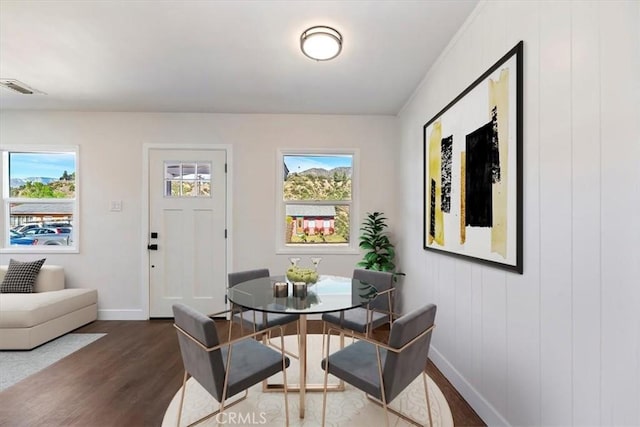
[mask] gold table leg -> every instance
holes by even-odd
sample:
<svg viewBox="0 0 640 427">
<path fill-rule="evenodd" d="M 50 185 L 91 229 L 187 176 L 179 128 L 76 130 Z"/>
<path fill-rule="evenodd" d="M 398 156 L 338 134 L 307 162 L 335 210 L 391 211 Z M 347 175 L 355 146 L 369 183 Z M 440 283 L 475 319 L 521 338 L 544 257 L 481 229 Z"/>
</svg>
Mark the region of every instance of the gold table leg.
<svg viewBox="0 0 640 427">
<path fill-rule="evenodd" d="M 287 384 L 286 388 L 288 392 L 298 392 L 300 401 L 299 406 L 299 415 L 300 419 L 304 419 L 305 415 L 305 402 L 306 392 L 323 392 L 323 384 L 307 384 L 307 315 L 300 314 L 299 323 L 299 349 L 300 379 L 299 384 Z M 263 392 L 283 392 L 285 384 L 270 384 L 265 381 L 263 383 Z M 339 384 L 328 384 L 327 391 L 345 391 L 345 383 L 341 380 Z M 344 348 L 344 336 L 342 336 L 341 344 Z"/>
<path fill-rule="evenodd" d="M 299 393 L 300 401 L 300 411 L 299 416 L 302 420 L 305 415 L 305 404 L 306 384 L 307 344 L 307 316 L 303 313 L 300 317 L 300 347 L 299 351 L 300 371 L 300 389 Z"/>
</svg>

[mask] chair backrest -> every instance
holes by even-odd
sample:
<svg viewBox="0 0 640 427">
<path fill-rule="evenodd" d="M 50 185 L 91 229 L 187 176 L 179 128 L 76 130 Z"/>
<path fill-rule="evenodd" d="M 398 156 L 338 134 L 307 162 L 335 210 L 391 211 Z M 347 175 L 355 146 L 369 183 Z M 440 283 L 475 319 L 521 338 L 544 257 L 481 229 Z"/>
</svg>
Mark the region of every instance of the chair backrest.
<svg viewBox="0 0 640 427">
<path fill-rule="evenodd" d="M 388 403 L 392 400 L 426 369 L 432 332 L 431 330 L 411 345 L 398 354 L 388 350 L 383 369 L 383 376 L 385 388 L 385 396 Z M 436 310 L 436 305 L 428 304 L 402 316 L 393 323 L 391 328 L 388 345 L 393 348 L 399 349 L 434 325 Z"/>
<path fill-rule="evenodd" d="M 355 269 L 353 273 L 353 278 L 360 281 L 374 286 L 378 292 L 386 291 L 394 286 L 393 273 L 371 270 L 359 269 Z M 372 301 L 370 303 L 370 308 L 388 312 L 393 311 L 393 307 L 389 307 L 389 298 L 388 293 L 377 297 Z M 393 305 L 393 295 L 391 295 L 392 303 Z"/>
<path fill-rule="evenodd" d="M 225 373 L 221 350 L 207 352 L 178 330 L 178 339 L 185 370 L 193 377 L 219 402 L 222 397 Z M 174 323 L 206 347 L 213 347 L 218 345 L 219 341 L 215 325 L 212 319 L 193 309 L 183 304 L 173 304 Z"/>
<path fill-rule="evenodd" d="M 269 269 L 264 268 L 260 269 L 251 270 L 229 273 L 228 276 L 228 284 L 230 288 L 238 284 L 249 280 L 266 277 L 269 277 L 270 275 Z"/>
</svg>

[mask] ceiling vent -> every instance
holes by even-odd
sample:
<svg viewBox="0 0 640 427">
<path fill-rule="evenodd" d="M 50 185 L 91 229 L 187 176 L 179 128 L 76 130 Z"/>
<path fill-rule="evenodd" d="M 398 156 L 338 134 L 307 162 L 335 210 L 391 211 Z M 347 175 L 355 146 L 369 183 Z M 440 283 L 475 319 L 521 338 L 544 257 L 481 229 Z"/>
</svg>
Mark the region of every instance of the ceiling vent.
<svg viewBox="0 0 640 427">
<path fill-rule="evenodd" d="M 0 79 L 0 85 L 18 93 L 25 95 L 44 94 L 44 92 L 40 91 L 29 86 L 17 80 L 13 79 Z"/>
</svg>

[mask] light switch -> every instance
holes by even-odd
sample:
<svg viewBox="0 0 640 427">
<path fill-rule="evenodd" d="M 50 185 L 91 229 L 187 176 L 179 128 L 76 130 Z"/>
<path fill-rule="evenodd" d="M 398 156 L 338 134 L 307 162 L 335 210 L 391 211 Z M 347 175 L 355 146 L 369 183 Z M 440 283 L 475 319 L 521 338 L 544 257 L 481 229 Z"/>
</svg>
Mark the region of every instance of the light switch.
<svg viewBox="0 0 640 427">
<path fill-rule="evenodd" d="M 120 200 L 110 201 L 110 211 L 114 212 L 118 212 L 122 210 L 122 201 Z"/>
</svg>

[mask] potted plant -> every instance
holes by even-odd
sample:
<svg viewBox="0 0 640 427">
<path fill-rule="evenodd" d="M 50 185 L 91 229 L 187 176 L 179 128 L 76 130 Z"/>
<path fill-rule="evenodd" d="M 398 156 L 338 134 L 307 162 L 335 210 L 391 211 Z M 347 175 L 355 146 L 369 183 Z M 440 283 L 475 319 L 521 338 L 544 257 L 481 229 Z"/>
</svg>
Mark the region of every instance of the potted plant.
<svg viewBox="0 0 640 427">
<path fill-rule="evenodd" d="M 388 238 L 386 230 L 387 226 L 386 221 L 387 219 L 382 212 L 368 213 L 361 226 L 361 231 L 359 247 L 365 250 L 366 252 L 362 261 L 358 262 L 357 266 L 367 269 L 394 273 L 394 280 L 397 280 L 397 275 L 404 275 L 404 273 L 396 272 L 396 267 L 394 262 L 395 254 L 395 248 Z"/>
</svg>

